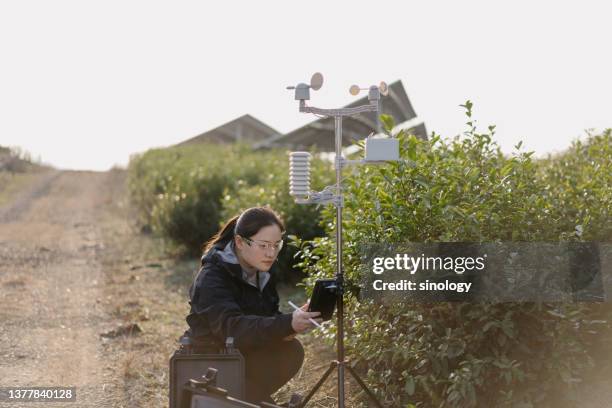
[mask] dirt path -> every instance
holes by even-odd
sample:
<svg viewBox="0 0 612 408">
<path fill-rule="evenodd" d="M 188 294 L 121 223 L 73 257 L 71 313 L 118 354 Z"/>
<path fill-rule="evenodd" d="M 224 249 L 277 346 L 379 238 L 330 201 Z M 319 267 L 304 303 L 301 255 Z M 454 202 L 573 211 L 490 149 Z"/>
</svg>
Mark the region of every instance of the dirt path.
<svg viewBox="0 0 612 408">
<path fill-rule="evenodd" d="M 147 337 L 143 334 L 104 337 L 100 336 L 123 325 L 138 324 L 141 329 L 150 318 L 150 312 L 138 298 L 138 293 L 148 291 L 151 297 L 166 291 L 165 285 L 152 283 L 145 288 L 139 277 L 150 269 L 159 269 L 159 260 L 153 260 L 154 268 L 138 267 L 139 256 L 126 257 L 134 248 L 129 244 L 132 237 L 127 213 L 120 211 L 125 176 L 119 172 L 50 172 L 43 174 L 0 210 L 0 386 L 77 386 L 77 407 L 133 407 L 156 401 L 152 406 L 164 406 L 166 402 L 164 373 L 165 359 L 139 367 L 137 349 L 142 349 Z M 156 368 L 154 384 L 143 380 L 152 366 Z M 164 314 L 160 303 L 154 313 Z M 175 335 L 170 328 L 166 334 L 167 339 Z M 155 393 L 146 392 L 150 384 Z M 169 325 L 177 330 L 179 322 Z M 152 335 L 157 339 L 161 334 L 157 332 Z M 20 404 L 4 404 L 13 407 Z M 50 406 L 62 406 L 51 402 Z M 168 349 L 160 352 L 167 355 Z"/>
<path fill-rule="evenodd" d="M 106 388 L 112 376 L 104 357 L 99 334 L 102 327 L 109 320 L 108 312 L 100 302 L 103 297 L 104 276 L 99 254 L 104 248 L 98 225 L 97 211 L 105 204 L 107 192 L 101 188 L 108 176 L 104 173 L 52 172 L 43 175 L 0 212 L 0 319 L 1 323 L 0 342 L 0 376 L 3 386 L 77 386 L 78 406 L 111 406 L 108 401 L 116 400 Z"/>
</svg>

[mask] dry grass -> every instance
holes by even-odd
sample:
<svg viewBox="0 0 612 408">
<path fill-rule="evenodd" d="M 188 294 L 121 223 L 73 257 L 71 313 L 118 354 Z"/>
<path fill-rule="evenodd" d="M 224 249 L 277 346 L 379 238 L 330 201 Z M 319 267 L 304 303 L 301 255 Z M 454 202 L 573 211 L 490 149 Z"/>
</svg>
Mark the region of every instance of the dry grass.
<svg viewBox="0 0 612 408">
<path fill-rule="evenodd" d="M 11 201 L 19 192 L 24 190 L 28 185 L 34 182 L 41 176 L 41 172 L 11 173 L 4 171 L 0 171 L 0 207 Z"/>
<path fill-rule="evenodd" d="M 125 356 L 121 364 L 122 368 L 121 370 L 123 378 L 127 381 L 129 381 L 139 377 L 140 372 L 136 363 L 136 353 L 133 351 L 129 351 Z"/>
<path fill-rule="evenodd" d="M 305 354 L 304 364 L 297 375 L 275 394 L 275 399 L 280 402 L 287 401 L 293 393 L 297 393 L 304 397 L 309 393 L 329 368 L 332 361 L 336 360 L 336 353 L 335 346 L 326 343 L 316 331 L 298 337 L 304 346 Z M 337 368 L 333 371 L 308 403 L 308 407 L 334 408 L 338 406 L 337 375 Z M 345 369 L 345 407 L 360 407 L 360 390 L 358 385 Z"/>
</svg>

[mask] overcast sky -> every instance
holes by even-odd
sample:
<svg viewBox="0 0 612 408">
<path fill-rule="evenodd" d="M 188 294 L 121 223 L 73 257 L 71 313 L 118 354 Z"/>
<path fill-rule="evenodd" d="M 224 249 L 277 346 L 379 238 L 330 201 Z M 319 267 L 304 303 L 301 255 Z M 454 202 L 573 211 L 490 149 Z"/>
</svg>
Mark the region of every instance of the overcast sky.
<svg viewBox="0 0 612 408">
<path fill-rule="evenodd" d="M 490 124 L 497 124 L 497 139 L 505 152 L 522 139 L 526 148 L 540 154 L 562 150 L 589 128 L 600 130 L 612 126 L 612 34 L 610 30 L 611 7 L 607 1 L 367 1 L 217 1 L 18 1 L 0 2 L 0 145 L 18 146 L 60 168 L 106 170 L 115 164 L 126 165 L 130 154 L 183 141 L 248 112 L 283 133 L 315 119 L 300 113 L 287 86 L 306 81 L 317 70 L 325 75 L 324 88 L 311 94 L 311 104 L 320 107 L 340 107 L 354 100 L 347 90 L 353 82 L 364 86 L 401 79 L 417 113 L 429 130 L 450 137 L 465 130 L 463 111 L 457 106 L 468 99 L 473 100 L 475 116 L 483 130 Z"/>
</svg>

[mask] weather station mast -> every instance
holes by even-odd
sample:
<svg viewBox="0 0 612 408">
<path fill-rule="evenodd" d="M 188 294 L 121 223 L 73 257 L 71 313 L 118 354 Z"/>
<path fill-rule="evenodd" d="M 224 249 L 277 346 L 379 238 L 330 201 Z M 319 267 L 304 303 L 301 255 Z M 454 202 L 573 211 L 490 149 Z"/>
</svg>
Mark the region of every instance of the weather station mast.
<svg viewBox="0 0 612 408">
<path fill-rule="evenodd" d="M 295 100 L 299 100 L 299 112 L 334 118 L 335 126 L 335 165 L 336 181 L 335 185 L 326 187 L 320 192 L 310 190 L 310 164 L 311 154 L 307 152 L 290 152 L 290 193 L 298 204 L 333 204 L 336 208 L 336 221 L 335 225 L 336 243 L 336 272 L 334 285 L 326 287 L 336 294 L 337 322 L 336 342 L 337 346 L 337 359 L 331 362 L 328 369 L 303 400 L 301 406 L 305 406 L 333 371 L 337 368 L 338 408 L 345 408 L 345 368 L 351 374 L 375 405 L 380 408 L 384 407 L 345 359 L 344 338 L 344 276 L 342 258 L 342 211 L 344 198 L 342 191 L 342 169 L 348 165 L 369 164 L 377 164 L 399 160 L 399 141 L 394 138 L 367 137 L 365 143 L 365 156 L 363 160 L 346 160 L 342 155 L 342 118 L 366 112 L 379 112 L 381 95 L 387 95 L 388 87 L 385 82 L 365 88 L 353 84 L 348 91 L 355 97 L 363 90 L 367 90 L 369 103 L 361 106 L 332 109 L 325 109 L 309 106 L 305 103 L 310 99 L 310 90 L 318 91 L 323 86 L 323 75 L 315 72 L 309 84 L 301 83 L 286 88 L 295 91 Z"/>
</svg>

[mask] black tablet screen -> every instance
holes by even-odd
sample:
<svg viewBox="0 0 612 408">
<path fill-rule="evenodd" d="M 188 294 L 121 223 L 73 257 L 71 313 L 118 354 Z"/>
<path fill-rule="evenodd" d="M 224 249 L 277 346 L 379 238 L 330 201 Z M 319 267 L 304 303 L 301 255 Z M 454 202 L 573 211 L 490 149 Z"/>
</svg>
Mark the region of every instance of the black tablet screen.
<svg viewBox="0 0 612 408">
<path fill-rule="evenodd" d="M 308 310 L 310 312 L 321 312 L 321 318 L 325 321 L 330 320 L 333 314 L 336 305 L 337 297 L 335 287 L 336 289 L 336 283 L 335 279 L 325 279 L 321 280 L 317 280 L 313 291 Z"/>
</svg>

